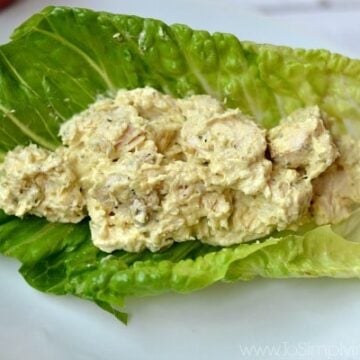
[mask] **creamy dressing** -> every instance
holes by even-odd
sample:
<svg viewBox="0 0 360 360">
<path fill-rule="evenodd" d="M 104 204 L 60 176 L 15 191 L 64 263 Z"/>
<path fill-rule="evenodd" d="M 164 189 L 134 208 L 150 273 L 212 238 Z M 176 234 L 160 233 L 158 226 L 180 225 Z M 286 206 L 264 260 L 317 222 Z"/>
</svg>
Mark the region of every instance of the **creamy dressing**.
<svg viewBox="0 0 360 360">
<path fill-rule="evenodd" d="M 67 153 L 65 149 L 60 148 L 55 152 L 51 152 L 33 145 L 26 147 L 19 146 L 7 154 L 1 168 L 0 187 L 0 207 L 8 213 L 21 217 L 28 213 L 45 217 L 50 221 L 57 222 L 69 222 L 76 223 L 82 220 L 86 214 L 85 207 L 85 200 L 81 191 L 77 176 L 73 172 L 66 159 Z"/>
<path fill-rule="evenodd" d="M 265 236 L 273 231 L 296 227 L 312 217 L 319 223 L 336 222 L 348 216 L 356 204 L 360 202 L 360 145 L 352 139 L 336 139 L 336 145 L 324 123 L 324 115 L 316 106 L 298 110 L 268 131 L 258 126 L 253 120 L 236 109 L 225 109 L 220 102 L 206 95 L 196 95 L 183 99 L 176 99 L 150 88 L 130 90 L 120 90 L 114 98 L 100 100 L 62 125 L 60 135 L 64 145 L 53 153 L 33 145 L 16 148 L 8 153 L 1 168 L 0 187 L 0 207 L 8 213 L 23 216 L 28 213 L 43 216 L 52 221 L 75 223 L 89 215 L 93 243 L 104 251 L 110 252 L 115 250 L 140 251 L 145 248 L 156 251 L 177 241 L 197 239 L 210 244 L 225 246 Z"/>
<path fill-rule="evenodd" d="M 357 208 L 360 203 L 360 143 L 356 141 L 347 134 L 335 140 L 340 155 L 336 161 L 319 177 L 313 182 L 314 194 L 311 210 L 318 224 L 337 223 L 349 217 L 353 211 Z"/>
</svg>

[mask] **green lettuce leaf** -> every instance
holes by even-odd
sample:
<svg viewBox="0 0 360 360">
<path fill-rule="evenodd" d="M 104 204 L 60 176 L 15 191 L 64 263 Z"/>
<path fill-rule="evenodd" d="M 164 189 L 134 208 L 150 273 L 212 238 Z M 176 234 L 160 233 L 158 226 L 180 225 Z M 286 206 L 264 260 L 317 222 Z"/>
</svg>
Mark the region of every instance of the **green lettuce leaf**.
<svg viewBox="0 0 360 360">
<path fill-rule="evenodd" d="M 183 24 L 169 26 L 158 20 L 62 7 L 48 7 L 31 18 L 14 31 L 11 42 L 0 47 L 0 157 L 18 144 L 36 143 L 52 150 L 59 145 L 58 130 L 61 124 L 74 114 L 84 109 L 99 96 L 109 95 L 117 89 L 151 86 L 177 97 L 198 93 L 206 93 L 224 101 L 227 106 L 239 108 L 264 126 L 269 127 L 276 125 L 281 117 L 300 107 L 316 104 L 336 119 L 339 130 L 360 136 L 360 62 L 323 50 L 303 50 L 241 42 L 234 35 L 193 30 Z M 243 244 L 225 249 L 202 244 L 198 241 L 187 241 L 155 254 L 145 251 L 139 254 L 132 254 L 121 251 L 106 255 L 92 245 L 87 221 L 77 224 L 51 224 L 43 219 L 32 217 L 20 219 L 0 213 L 0 253 L 17 258 L 22 264 L 20 271 L 30 285 L 42 291 L 57 294 L 72 294 L 94 302 L 126 323 L 126 315 L 119 310 L 127 296 L 147 296 L 169 291 L 184 293 L 200 289 L 218 281 L 249 280 L 257 276 L 277 278 L 326 276 L 337 277 L 359 277 L 360 247 L 359 213 L 355 212 L 349 220 L 333 228 L 326 226 L 294 232 L 277 233 L 259 242 Z"/>
<path fill-rule="evenodd" d="M 31 286 L 42 291 L 59 295 L 70 294 L 93 301 L 122 320 L 126 320 L 125 314 L 116 308 L 123 306 L 125 297 L 154 295 L 169 291 L 185 293 L 200 289 L 219 281 L 250 280 L 257 276 L 273 278 L 306 277 L 315 277 L 322 276 L 343 278 L 360 277 L 360 243 L 346 240 L 328 225 L 319 227 L 306 231 L 301 234 L 289 232 L 275 234 L 263 241 L 237 245 L 229 248 L 220 248 L 204 245 L 197 241 L 189 241 L 177 244 L 165 251 L 153 253 L 147 251 L 137 254 L 118 251 L 108 255 L 92 245 L 89 229 L 86 222 L 79 225 L 64 225 L 61 233 L 44 220 L 31 217 L 22 221 L 31 227 L 25 235 L 22 227 L 15 224 L 22 220 L 14 218 L 0 225 L 0 252 L 15 257 L 22 262 L 20 272 Z"/>
</svg>

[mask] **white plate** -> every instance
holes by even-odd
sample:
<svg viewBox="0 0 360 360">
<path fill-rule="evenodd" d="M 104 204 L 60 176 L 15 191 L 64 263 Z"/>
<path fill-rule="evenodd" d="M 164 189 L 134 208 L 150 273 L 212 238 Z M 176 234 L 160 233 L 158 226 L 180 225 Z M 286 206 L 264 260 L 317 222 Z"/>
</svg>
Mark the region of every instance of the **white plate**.
<svg viewBox="0 0 360 360">
<path fill-rule="evenodd" d="M 29 287 L 17 273 L 18 263 L 10 259 L 0 257 L 0 359 L 52 360 L 125 359 L 260 359 L 358 359 L 360 355 L 357 329 L 360 322 L 360 287 L 358 281 L 325 279 L 307 280 L 258 280 L 250 283 L 220 284 L 199 292 L 185 296 L 171 294 L 150 298 L 128 300 L 128 310 L 133 315 L 127 328 L 94 305 L 71 297 L 58 297 L 42 294 Z M 211 0 L 203 1 L 173 1 L 169 0 L 117 2 L 116 1 L 56 1 L 52 3 L 79 6 L 160 18 L 170 23 L 177 22 L 186 23 L 196 28 L 236 33 L 242 39 L 305 47 L 323 47 L 342 52 L 341 47 L 332 45 L 321 39 L 305 35 L 293 29 L 289 30 L 290 24 L 277 24 L 268 19 L 244 12 L 234 3 Z M 46 5 L 47 1 L 28 0 L 21 2 L 0 14 L 0 41 L 5 42 L 12 28 L 33 12 Z"/>
</svg>

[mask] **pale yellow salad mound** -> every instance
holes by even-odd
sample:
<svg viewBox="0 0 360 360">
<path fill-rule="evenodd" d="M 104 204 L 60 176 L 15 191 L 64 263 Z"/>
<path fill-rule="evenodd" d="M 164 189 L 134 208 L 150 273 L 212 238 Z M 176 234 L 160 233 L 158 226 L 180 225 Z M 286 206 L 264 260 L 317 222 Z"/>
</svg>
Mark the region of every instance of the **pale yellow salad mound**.
<svg viewBox="0 0 360 360">
<path fill-rule="evenodd" d="M 7 213 L 22 217 L 26 214 L 41 215 L 50 221 L 76 223 L 89 216 L 93 244 L 106 252 L 121 249 L 135 253 L 146 248 L 157 251 L 175 242 L 196 239 L 209 244 L 227 246 L 263 237 L 275 230 L 294 229 L 308 221 L 314 221 L 319 224 L 336 223 L 348 217 L 360 202 L 360 144 L 348 136 L 334 137 L 327 128 L 327 116 L 316 106 L 300 109 L 280 121 L 279 125 L 269 130 L 262 128 L 238 109 L 226 109 L 221 102 L 207 95 L 195 95 L 179 100 L 150 88 L 119 90 L 115 97 L 98 100 L 83 112 L 75 116 L 61 126 L 60 133 L 63 145 L 53 152 L 32 145 L 17 147 L 8 153 L 1 167 L 0 186 L 0 207 Z"/>
</svg>

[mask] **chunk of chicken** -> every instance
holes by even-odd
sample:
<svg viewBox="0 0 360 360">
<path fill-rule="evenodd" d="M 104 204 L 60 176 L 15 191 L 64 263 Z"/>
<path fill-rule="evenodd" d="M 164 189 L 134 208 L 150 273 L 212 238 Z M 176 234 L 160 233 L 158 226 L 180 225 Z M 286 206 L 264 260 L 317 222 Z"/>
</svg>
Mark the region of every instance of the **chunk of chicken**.
<svg viewBox="0 0 360 360">
<path fill-rule="evenodd" d="M 277 126 L 269 130 L 268 134 L 270 153 L 275 164 L 288 168 L 303 171 L 309 179 L 314 179 L 327 169 L 334 161 L 338 156 L 338 152 L 332 140 L 330 132 L 325 128 L 321 111 L 316 105 L 305 109 L 299 109 L 286 118 Z"/>
<path fill-rule="evenodd" d="M 254 239 L 267 235 L 275 230 L 283 230 L 295 223 L 299 224 L 307 215 L 312 195 L 312 186 L 310 181 L 302 178 L 297 171 L 290 169 L 275 168 L 270 181 L 262 193 L 255 196 L 249 196 L 239 192 L 235 192 L 234 197 L 233 210 L 228 228 L 220 232 L 216 232 L 207 238 L 205 236 L 205 241 L 212 244 L 226 246 L 244 241 L 248 241 Z"/>
<path fill-rule="evenodd" d="M 1 167 L 0 188 L 0 207 L 9 214 L 13 214 L 17 216 L 21 217 L 28 213 L 47 218 L 51 221 L 76 223 L 82 220 L 86 216 L 85 203 L 77 178 L 70 168 L 66 165 L 66 155 L 64 151 L 60 149 L 54 153 L 44 149 L 40 148 L 35 145 L 31 145 L 27 147 L 18 146 L 12 151 L 8 153 Z"/>
<path fill-rule="evenodd" d="M 227 196 L 222 193 L 220 189 L 207 189 L 199 176 L 198 169 L 190 164 L 180 161 L 175 161 L 161 168 L 157 165 L 135 160 L 133 156 L 106 167 L 89 192 L 87 200 L 89 214 L 91 218 L 90 223 L 94 244 L 105 251 L 112 251 L 119 248 L 119 243 L 122 249 L 130 251 L 140 251 L 146 248 L 155 251 L 176 241 L 195 239 L 196 232 L 194 227 L 204 218 L 209 220 L 208 226 L 214 228 L 220 227 L 231 214 L 231 205 Z"/>
<path fill-rule="evenodd" d="M 336 142 L 340 152 L 340 156 L 334 164 L 323 174 L 314 181 L 314 195 L 312 207 L 312 212 L 317 224 L 337 223 L 349 217 L 353 210 L 360 205 L 360 144 L 349 136 L 341 136 Z"/>
<path fill-rule="evenodd" d="M 221 102 L 214 98 L 208 95 L 194 95 L 186 98 L 177 100 L 179 106 L 185 118 L 192 122 L 203 121 L 219 114 L 223 113 L 225 110 Z"/>
<path fill-rule="evenodd" d="M 210 173 L 204 180 L 206 184 L 229 187 L 235 190 L 239 190 L 246 194 L 251 195 L 256 194 L 263 190 L 269 177 L 272 165 L 270 161 L 265 158 L 266 143 L 265 134 L 265 130 L 261 128 L 252 121 L 247 118 L 238 110 L 227 110 L 222 113 L 214 114 L 210 117 L 201 117 L 198 119 L 191 117 L 185 122 L 181 131 L 181 143 L 185 153 L 189 159 L 194 159 L 199 163 L 209 167 Z"/>
</svg>

